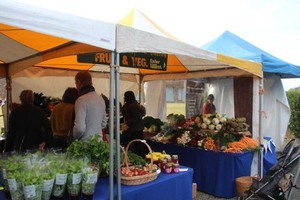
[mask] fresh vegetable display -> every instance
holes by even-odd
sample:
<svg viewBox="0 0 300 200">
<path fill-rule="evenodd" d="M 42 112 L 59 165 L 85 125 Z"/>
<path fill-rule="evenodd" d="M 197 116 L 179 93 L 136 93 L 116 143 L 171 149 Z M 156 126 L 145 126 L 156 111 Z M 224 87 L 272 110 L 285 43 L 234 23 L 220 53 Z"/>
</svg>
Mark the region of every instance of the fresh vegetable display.
<svg viewBox="0 0 300 200">
<path fill-rule="evenodd" d="M 107 142 L 103 141 L 99 141 L 99 135 L 96 135 L 92 137 L 87 141 L 76 140 L 71 143 L 71 144 L 67 149 L 67 155 L 73 157 L 82 158 L 86 157 L 90 158 L 93 162 L 98 162 L 99 164 L 100 172 L 103 176 L 107 176 L 109 173 L 109 145 Z"/>
<path fill-rule="evenodd" d="M 163 159 L 171 155 L 164 153 L 166 152 L 152 152 L 152 153 L 148 153 L 146 156 L 146 157 L 149 161 L 151 158 L 151 154 L 152 154 L 153 161 L 155 162 L 161 160 L 159 159 Z"/>
<path fill-rule="evenodd" d="M 144 128 L 145 126 L 144 131 L 144 132 L 155 133 L 157 133 L 161 131 L 161 127 L 163 124 L 163 122 L 158 118 L 154 118 L 150 116 L 146 116 L 143 118 Z"/>
<path fill-rule="evenodd" d="M 128 177 L 137 176 L 141 176 L 150 173 L 156 172 L 158 169 L 157 165 L 155 164 L 153 164 L 150 168 L 150 164 L 146 164 L 145 166 L 132 166 L 126 167 L 128 166 L 122 166 L 121 169 L 121 175 L 124 176 Z"/>
<path fill-rule="evenodd" d="M 184 146 L 202 148 L 209 150 L 236 153 L 247 151 L 255 151 L 259 149 L 259 144 L 255 139 L 251 138 L 251 134 L 248 130 L 249 126 L 246 122 L 246 117 L 228 118 L 221 114 L 217 113 L 215 114 L 198 115 L 186 120 L 183 115 L 169 114 L 167 120 L 161 127 L 161 132 L 150 138 L 150 139 L 158 142 L 171 143 Z M 249 144 L 245 146 L 246 142 Z"/>
<path fill-rule="evenodd" d="M 0 157 L 1 177 L 12 198 L 18 200 L 36 200 L 40 199 L 45 200 L 50 200 L 51 196 L 60 198 L 62 198 L 68 190 L 69 196 L 76 197 L 82 194 L 89 198 L 93 195 L 98 178 L 100 173 L 99 166 L 103 166 L 103 162 L 100 160 L 104 154 L 97 151 L 104 149 L 104 153 L 109 153 L 107 143 L 98 142 L 96 139 L 92 139 L 87 143 L 76 142 L 72 150 L 75 154 L 69 152 L 65 153 L 55 151 L 51 151 L 42 153 L 38 151 L 36 152 L 7 154 Z M 128 155 L 128 159 L 133 164 L 145 165 L 146 160 L 134 153 L 130 152 Z M 81 151 L 91 147 L 89 155 L 81 154 Z M 145 167 L 143 170 L 147 172 Z"/>
</svg>

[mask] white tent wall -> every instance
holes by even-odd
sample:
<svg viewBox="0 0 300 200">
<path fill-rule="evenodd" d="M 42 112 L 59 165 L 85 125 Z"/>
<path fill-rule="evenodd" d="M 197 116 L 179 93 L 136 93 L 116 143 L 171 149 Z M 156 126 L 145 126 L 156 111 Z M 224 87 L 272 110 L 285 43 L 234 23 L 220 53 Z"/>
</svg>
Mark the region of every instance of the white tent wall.
<svg viewBox="0 0 300 200">
<path fill-rule="evenodd" d="M 230 78 L 210 79 L 206 85 L 206 89 L 208 93 L 208 94 L 212 94 L 216 97 L 214 102 L 216 107 L 217 112 L 221 114 L 225 114 L 226 117 L 231 117 L 229 118 L 235 117 L 234 100 L 234 94 L 233 77 L 228 77 Z M 259 141 L 259 79 L 254 77 L 253 82 L 253 91 L 252 122 L 252 133 L 253 137 Z"/>
<path fill-rule="evenodd" d="M 263 113 L 261 122 L 262 128 L 262 135 L 272 138 L 274 142 L 276 147 L 276 151 L 281 151 L 284 146 L 284 140 L 286 133 L 291 113 L 288 101 L 281 81 L 280 77 L 275 75 L 271 75 L 264 78 L 264 85 L 263 106 L 262 111 Z"/>
<path fill-rule="evenodd" d="M 144 86 L 146 114 L 147 116 L 151 116 L 155 118 L 158 118 L 164 121 L 166 118 L 166 90 L 165 81 L 161 80 L 162 81 L 152 81 L 146 82 Z"/>
<path fill-rule="evenodd" d="M 77 72 L 78 71 L 52 70 L 54 69 L 48 70 L 36 68 L 30 68 L 20 72 L 15 76 L 12 77 L 12 102 L 20 103 L 19 96 L 22 90 L 26 89 L 30 89 L 37 93 L 42 93 L 46 96 L 56 97 L 61 98 L 64 92 L 67 87 L 75 87 L 75 82 L 74 78 Z M 109 98 L 109 89 L 110 79 L 97 76 L 99 73 L 92 73 L 93 79 L 93 84 L 98 94 L 103 94 Z M 128 90 L 132 90 L 137 94 L 139 87 L 138 83 L 129 81 L 121 81 L 120 88 L 120 100 L 123 105 L 123 94 Z M 52 71 L 54 75 L 48 74 L 49 71 Z M 45 77 L 44 73 L 48 73 Z"/>
<path fill-rule="evenodd" d="M 209 94 L 213 94 L 215 97 L 214 105 L 215 103 L 217 113 L 223 114 L 227 117 L 231 117 L 230 118 L 234 117 L 234 97 L 233 82 L 233 78 L 221 78 L 219 79 L 210 79 L 208 83 L 206 85 L 206 89 L 208 93 Z"/>
</svg>

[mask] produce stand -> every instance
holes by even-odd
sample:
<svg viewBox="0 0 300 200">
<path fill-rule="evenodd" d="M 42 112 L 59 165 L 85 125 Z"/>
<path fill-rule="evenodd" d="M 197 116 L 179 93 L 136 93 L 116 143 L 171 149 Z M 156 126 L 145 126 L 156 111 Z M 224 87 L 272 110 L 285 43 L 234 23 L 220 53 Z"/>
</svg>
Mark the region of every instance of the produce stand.
<svg viewBox="0 0 300 200">
<path fill-rule="evenodd" d="M 180 169 L 187 169 L 187 171 L 182 171 L 176 174 L 168 174 L 160 173 L 157 179 L 153 181 L 144 184 L 133 186 L 121 185 L 121 192 L 122 200 L 130 200 L 134 199 L 145 200 L 161 199 L 168 200 L 174 199 L 181 200 L 187 200 L 192 199 L 192 187 L 193 169 L 188 167 L 181 166 Z M 97 183 L 95 190 L 94 196 L 94 200 L 109 200 L 109 178 L 100 178 Z M 117 196 L 117 187 L 115 182 L 114 193 L 114 200 Z M 5 199 L 4 191 L 0 191 L 0 199 Z"/>
<path fill-rule="evenodd" d="M 151 141 L 146 141 L 151 147 L 154 151 L 164 151 L 169 154 L 177 154 L 179 159 L 179 164 L 193 168 L 194 170 L 193 182 L 197 183 L 197 190 L 219 197 L 226 198 L 232 198 L 236 196 L 235 185 L 235 178 L 242 176 L 249 176 L 251 172 L 251 166 L 253 158 L 254 152 L 247 151 L 242 153 L 229 153 L 206 150 L 199 148 L 180 146 L 175 144 L 171 144 Z"/>
</svg>

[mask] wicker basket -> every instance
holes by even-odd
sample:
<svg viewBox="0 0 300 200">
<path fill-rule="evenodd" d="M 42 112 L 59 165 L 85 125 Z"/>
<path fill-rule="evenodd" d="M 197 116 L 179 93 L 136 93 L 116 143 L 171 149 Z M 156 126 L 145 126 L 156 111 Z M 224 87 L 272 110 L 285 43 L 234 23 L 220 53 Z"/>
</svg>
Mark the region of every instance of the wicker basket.
<svg viewBox="0 0 300 200">
<path fill-rule="evenodd" d="M 121 183 L 125 185 L 138 185 L 146 183 L 152 181 L 156 179 L 158 175 L 159 174 L 155 171 L 144 175 L 134 176 L 129 177 L 125 176 L 121 176 Z M 153 160 L 152 151 L 151 147 L 147 144 L 145 140 L 135 139 L 128 143 L 128 144 L 126 147 L 124 154 L 124 157 L 125 167 L 129 168 L 130 167 L 128 163 L 128 150 L 130 145 L 135 142 L 140 142 L 146 145 L 148 149 L 151 154 L 151 161 L 149 165 L 149 171 L 152 171 L 153 167 Z"/>
<path fill-rule="evenodd" d="M 237 196 L 241 197 L 242 196 L 243 196 L 246 191 L 249 190 L 251 186 L 253 181 L 253 177 L 249 176 L 241 176 L 243 177 L 239 177 L 235 179 L 236 187 Z"/>
</svg>

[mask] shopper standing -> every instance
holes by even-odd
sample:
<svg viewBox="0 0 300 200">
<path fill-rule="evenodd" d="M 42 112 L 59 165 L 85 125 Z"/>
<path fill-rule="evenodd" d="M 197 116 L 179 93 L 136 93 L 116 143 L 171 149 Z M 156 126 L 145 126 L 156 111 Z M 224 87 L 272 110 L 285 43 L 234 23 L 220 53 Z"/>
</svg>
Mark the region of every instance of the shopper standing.
<svg viewBox="0 0 300 200">
<path fill-rule="evenodd" d="M 143 139 L 143 131 L 144 127 L 143 120 L 143 116 L 145 116 L 146 112 L 145 107 L 141 105 L 137 102 L 133 91 L 126 91 L 124 94 L 124 102 L 125 102 L 122 108 L 122 112 L 124 119 L 124 123 L 122 124 L 122 128 L 121 143 L 123 146 L 127 146 L 130 141 L 134 139 Z M 145 154 L 144 145 L 140 143 L 135 143 L 130 146 L 132 151 L 137 154 L 141 156 L 145 156 Z"/>
<path fill-rule="evenodd" d="M 50 117 L 50 122 L 53 134 L 53 147 L 56 148 L 66 149 L 67 148 L 71 138 L 72 138 L 72 134 L 74 122 L 75 113 L 74 112 L 74 106 L 75 102 L 78 97 L 78 90 L 74 87 L 68 87 L 65 91 L 62 98 L 62 102 L 54 106 Z"/>
<path fill-rule="evenodd" d="M 104 129 L 106 125 L 106 108 L 104 100 L 102 96 L 96 93 L 95 89 L 92 84 L 92 79 L 91 74 L 87 71 L 81 71 L 76 74 L 75 79 L 76 88 L 79 92 L 79 97 L 75 103 L 75 118 L 73 132 L 73 138 L 75 139 L 86 140 L 92 136 L 99 134 L 101 141 L 102 139 L 102 129 Z"/>
<path fill-rule="evenodd" d="M 33 149 L 37 149 L 42 150 L 45 148 L 50 146 L 51 142 L 51 130 L 49 121 L 46 116 L 45 112 L 40 107 L 33 105 L 34 99 L 34 94 L 32 90 L 23 90 L 20 95 L 21 105 L 12 110 L 9 117 L 8 130 L 6 141 L 5 152 L 12 151 L 23 152 L 27 150 Z"/>
</svg>

